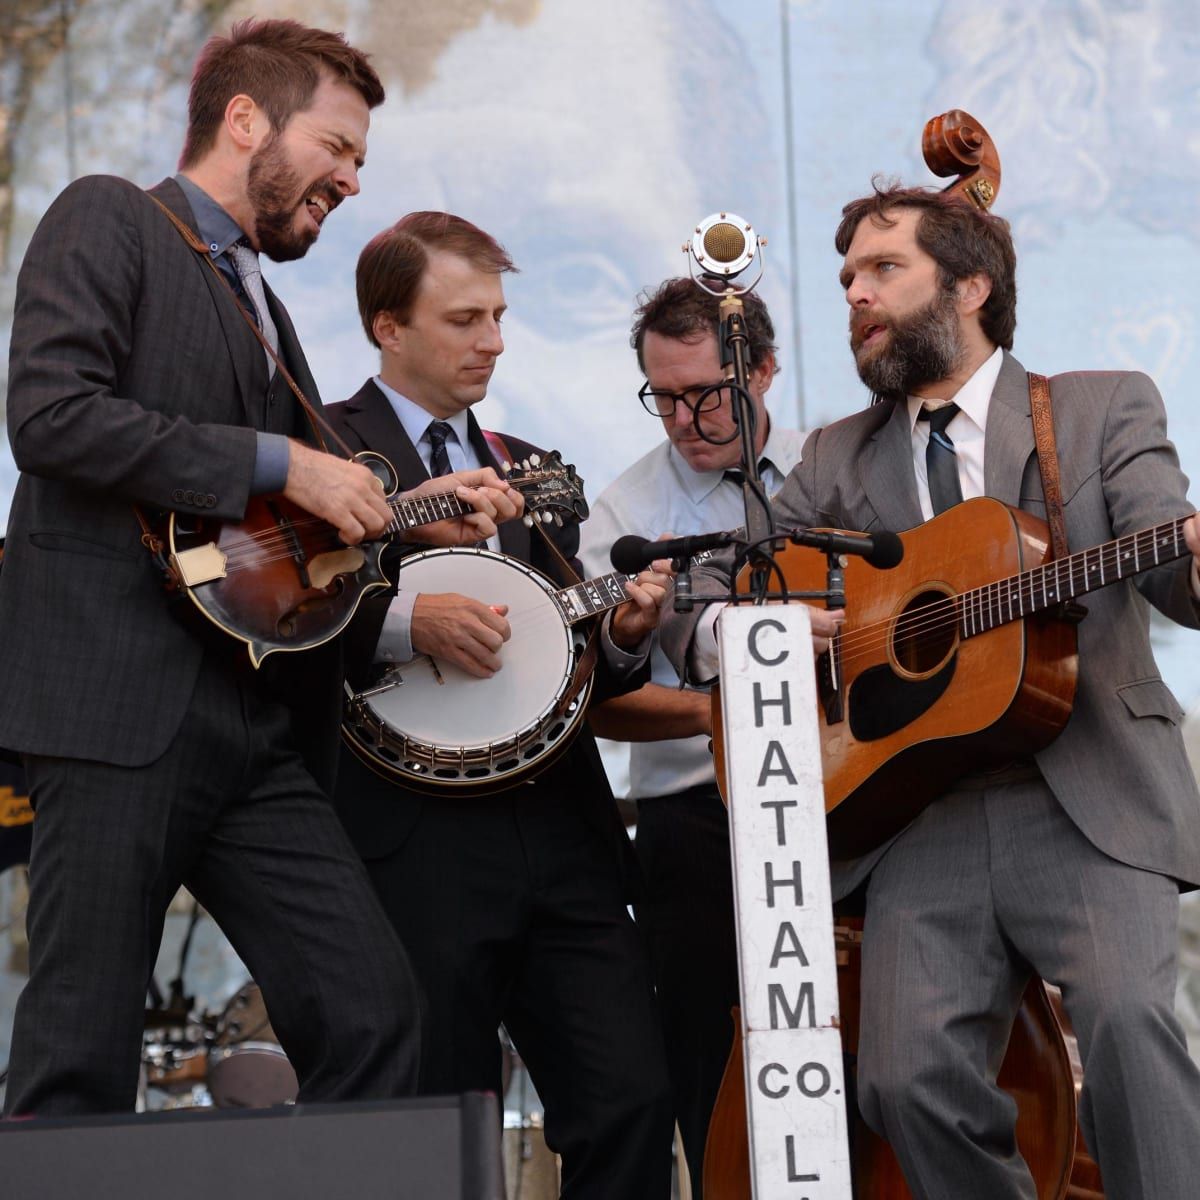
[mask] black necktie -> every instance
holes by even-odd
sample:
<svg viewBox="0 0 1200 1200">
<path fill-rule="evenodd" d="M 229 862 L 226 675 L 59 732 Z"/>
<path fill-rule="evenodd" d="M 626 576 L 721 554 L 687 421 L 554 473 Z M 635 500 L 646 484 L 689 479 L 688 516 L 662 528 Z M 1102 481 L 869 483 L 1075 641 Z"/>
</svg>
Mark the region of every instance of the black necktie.
<svg viewBox="0 0 1200 1200">
<path fill-rule="evenodd" d="M 452 469 L 446 448 L 447 437 L 453 436 L 453 429 L 446 421 L 434 420 L 428 427 L 427 431 L 431 447 L 430 469 L 431 477 L 440 477 L 451 473 Z"/>
<path fill-rule="evenodd" d="M 930 436 L 926 451 L 927 475 L 931 502 L 935 516 L 963 500 L 958 470 L 957 457 L 953 442 L 945 433 L 946 427 L 960 410 L 956 404 L 951 403 L 933 410 L 922 406 L 917 419 L 929 422 Z"/>
<path fill-rule="evenodd" d="M 723 471 L 723 479 L 733 482 L 736 486 L 740 488 L 744 485 L 746 478 L 745 472 L 740 468 L 730 468 Z M 769 464 L 769 460 L 764 457 L 758 461 L 758 472 L 761 480 Z"/>
</svg>

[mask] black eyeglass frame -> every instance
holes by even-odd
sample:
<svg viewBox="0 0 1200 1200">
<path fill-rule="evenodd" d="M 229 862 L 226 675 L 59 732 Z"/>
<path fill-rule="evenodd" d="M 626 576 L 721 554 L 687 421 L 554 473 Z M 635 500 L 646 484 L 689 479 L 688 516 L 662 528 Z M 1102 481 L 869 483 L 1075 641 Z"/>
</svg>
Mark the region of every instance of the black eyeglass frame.
<svg viewBox="0 0 1200 1200">
<path fill-rule="evenodd" d="M 638 397 L 643 407 L 648 413 L 661 419 L 674 416 L 676 406 L 681 403 L 694 417 L 696 413 L 716 411 L 726 399 L 722 392 L 732 391 L 735 385 L 724 379 L 715 383 L 697 388 L 692 388 L 683 393 L 671 392 L 653 388 L 647 379 L 638 391 Z M 671 407 L 669 411 L 661 411 L 653 401 L 655 397 L 671 397 Z M 695 401 L 689 401 L 687 397 L 689 393 L 697 393 Z M 712 395 L 717 397 L 714 403 L 706 403 Z"/>
</svg>

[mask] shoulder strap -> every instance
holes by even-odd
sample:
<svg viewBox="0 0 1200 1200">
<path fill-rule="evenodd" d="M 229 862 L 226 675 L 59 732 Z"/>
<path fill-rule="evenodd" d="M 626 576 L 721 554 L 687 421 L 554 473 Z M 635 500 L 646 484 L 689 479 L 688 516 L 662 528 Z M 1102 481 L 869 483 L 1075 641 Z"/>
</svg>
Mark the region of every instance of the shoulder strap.
<svg viewBox="0 0 1200 1200">
<path fill-rule="evenodd" d="M 263 335 L 256 320 L 249 314 L 226 277 L 212 259 L 209 249 L 179 217 L 154 196 L 147 192 L 148 197 L 167 217 L 189 247 L 201 257 L 234 301 L 247 324 L 274 363 L 280 374 L 299 401 L 321 449 L 328 452 L 327 433 L 346 457 L 353 457 L 349 447 L 305 396 L 275 350 Z"/>
<path fill-rule="evenodd" d="M 1063 509 L 1049 382 L 1046 377 L 1030 372 L 1028 378 L 1032 417 L 1037 455 L 1041 477 L 1051 538 L 1051 555 L 1053 559 L 1066 558 L 1069 553 Z"/>
</svg>

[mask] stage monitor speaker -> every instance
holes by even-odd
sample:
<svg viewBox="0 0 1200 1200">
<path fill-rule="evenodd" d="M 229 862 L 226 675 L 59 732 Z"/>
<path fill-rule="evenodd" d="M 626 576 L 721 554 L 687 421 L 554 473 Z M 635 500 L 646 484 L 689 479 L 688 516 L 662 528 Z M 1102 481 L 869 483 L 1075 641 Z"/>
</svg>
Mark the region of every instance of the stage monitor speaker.
<svg viewBox="0 0 1200 1200">
<path fill-rule="evenodd" d="M 493 1094 L 469 1093 L 456 1097 L 331 1105 L 307 1105 L 257 1110 L 191 1110 L 123 1116 L 0 1122 L 0 1195 L 29 1200 L 123 1200 L 161 1197 L 165 1200 L 339 1200 L 504 1200 L 498 1104 Z"/>
</svg>

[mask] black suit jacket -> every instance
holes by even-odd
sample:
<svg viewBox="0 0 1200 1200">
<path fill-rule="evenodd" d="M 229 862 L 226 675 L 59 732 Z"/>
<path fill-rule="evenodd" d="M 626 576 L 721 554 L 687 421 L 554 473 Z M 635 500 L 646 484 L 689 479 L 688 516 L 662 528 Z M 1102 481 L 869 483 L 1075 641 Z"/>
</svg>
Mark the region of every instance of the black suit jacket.
<svg viewBox="0 0 1200 1200">
<path fill-rule="evenodd" d="M 146 765 L 161 755 L 180 726 L 204 654 L 203 618 L 185 601 L 168 601 L 141 539 L 132 506 L 235 519 L 244 513 L 256 457 L 255 428 L 308 437 L 298 405 L 276 380 L 269 388 L 265 354 L 227 290 L 143 191 L 125 180 L 97 175 L 72 183 L 53 204 L 33 237 L 18 279 L 10 357 L 8 431 L 20 477 L 13 500 L 0 591 L 0 744 L 21 752 L 91 759 L 127 766 Z M 335 758 L 340 650 L 333 644 L 265 670 L 260 685 L 288 697 L 311 768 L 328 785 Z M 316 389 L 286 310 L 269 294 L 283 357 L 303 390 L 319 406 Z M 195 229 L 194 217 L 179 186 L 167 179 L 150 193 Z"/>
<path fill-rule="evenodd" d="M 393 854 L 413 829 L 425 803 L 454 803 L 453 797 L 430 797 L 378 776 L 344 748 L 341 758 L 336 796 L 339 812 L 360 854 L 368 860 Z M 637 867 L 593 738 L 585 724 L 568 750 L 536 779 L 532 786 L 559 791 L 563 802 L 577 806 L 598 833 L 611 843 L 630 896 L 636 891 Z M 371 380 L 352 399 L 327 407 L 325 415 L 353 452 L 370 449 L 387 456 L 398 473 L 401 489 L 413 488 L 430 476 L 386 398 Z M 372 659 L 386 609 L 398 585 L 403 587 L 402 555 L 404 548 L 384 559 L 393 585 L 392 593 L 365 601 L 348 635 L 352 649 L 347 658 L 352 677 L 365 669 Z M 563 585 L 571 583 L 541 537 L 517 520 L 499 526 L 501 552 L 528 563 Z M 595 702 L 645 682 L 646 670 L 620 682 L 612 677 L 601 653 L 598 657 L 593 694 Z M 570 521 L 562 528 L 546 527 L 559 550 L 578 573 L 579 525 Z M 482 463 L 497 465 L 473 415 L 469 414 L 469 438 Z M 503 440 L 517 460 L 545 452 L 522 440 L 504 433 Z"/>
</svg>

